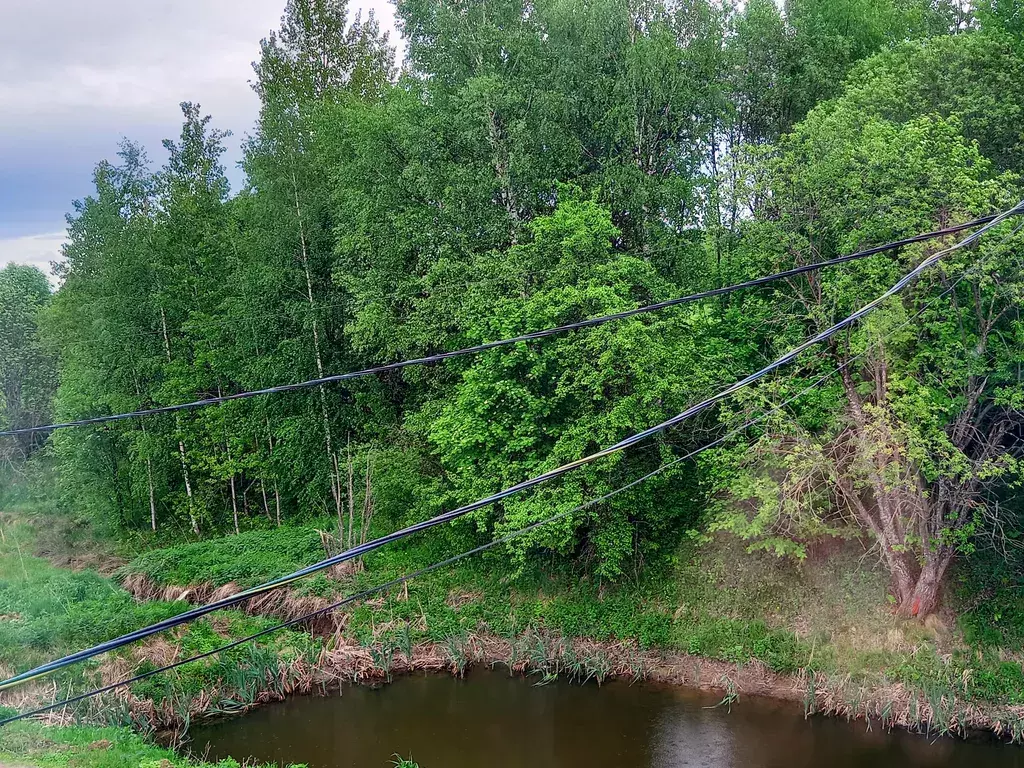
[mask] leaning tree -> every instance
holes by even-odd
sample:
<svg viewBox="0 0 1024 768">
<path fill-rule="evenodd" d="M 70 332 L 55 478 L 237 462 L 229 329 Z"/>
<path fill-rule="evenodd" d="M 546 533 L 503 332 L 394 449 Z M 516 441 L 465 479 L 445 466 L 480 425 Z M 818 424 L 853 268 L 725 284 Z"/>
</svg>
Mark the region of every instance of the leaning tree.
<svg viewBox="0 0 1024 768">
<path fill-rule="evenodd" d="M 1024 331 L 1020 316 L 1024 279 L 1020 266 L 1024 239 L 1016 235 L 1014 220 L 985 235 L 977 245 L 954 252 L 860 324 L 840 335 L 771 390 L 784 401 L 830 370 L 837 373 L 769 422 L 755 443 L 715 457 L 725 468 L 715 528 L 734 531 L 755 546 L 802 556 L 807 539 L 824 533 L 854 535 L 873 540 L 892 578 L 892 591 L 900 614 L 923 616 L 935 610 L 944 576 L 957 555 L 976 545 L 981 535 L 1000 533 L 1000 492 L 1020 478 L 1019 446 L 1024 435 L 1022 372 Z M 823 106 L 760 160 L 750 178 L 751 220 L 747 229 L 747 267 L 762 270 L 826 258 L 873 244 L 967 220 L 1018 203 L 1021 193 L 1017 176 L 996 174 L 975 143 L 964 140 L 960 121 L 935 115 L 897 123 L 859 108 L 854 100 Z M 747 299 L 745 316 L 772 354 L 837 321 L 881 293 L 926 256 L 956 241 L 952 236 L 790 281 L 771 295 Z M 750 398 L 737 417 L 764 405 Z"/>
</svg>

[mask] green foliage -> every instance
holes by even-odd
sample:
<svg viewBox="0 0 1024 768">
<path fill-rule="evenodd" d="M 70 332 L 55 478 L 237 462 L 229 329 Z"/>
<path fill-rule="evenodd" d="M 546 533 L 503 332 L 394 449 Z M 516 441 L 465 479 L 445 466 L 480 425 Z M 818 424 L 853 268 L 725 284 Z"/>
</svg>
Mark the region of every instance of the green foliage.
<svg viewBox="0 0 1024 768">
<path fill-rule="evenodd" d="M 1016 558 L 1008 560 L 989 550 L 983 550 L 972 555 L 957 569 L 954 594 L 957 604 L 963 607 L 958 618 L 958 624 L 966 642 L 973 647 L 988 651 L 996 648 L 1018 646 L 1024 639 L 1024 601 L 1020 587 L 1019 565 Z"/>
<path fill-rule="evenodd" d="M 783 673 L 793 672 L 807 665 L 808 651 L 791 632 L 783 630 L 770 630 L 760 621 L 749 622 L 722 618 L 700 621 L 694 624 L 678 625 L 673 638 L 674 644 L 694 656 L 718 659 L 734 663 L 744 663 L 755 658 L 761 660 L 772 670 Z"/>
<path fill-rule="evenodd" d="M 797 397 L 808 381 L 842 367 L 842 379 L 766 422 L 756 445 L 724 450 L 703 460 L 724 491 L 712 529 L 732 531 L 755 547 L 802 557 L 804 542 L 824 535 L 873 535 L 892 573 L 899 612 L 922 616 L 936 609 L 938 586 L 953 557 L 971 550 L 971 537 L 979 532 L 989 491 L 1019 480 L 1019 464 L 1000 436 L 1018 420 L 1009 403 L 1019 396 L 1019 273 L 1014 266 L 1021 241 L 1016 231 L 1006 228 L 981 242 L 976 253 L 956 252 L 850 331 L 847 337 L 771 387 L 779 400 Z M 864 244 L 896 239 L 905 232 L 932 229 L 947 216 L 964 220 L 1020 200 L 1019 176 L 998 172 L 977 143 L 963 137 L 964 124 L 958 116 L 900 116 L 883 102 L 904 92 L 904 80 L 883 82 L 876 75 L 893 61 L 912 61 L 922 78 L 938 76 L 938 56 L 955 48 L 943 41 L 881 56 L 856 70 L 843 97 L 819 106 L 771 151 L 757 154 L 749 172 L 749 195 L 770 200 L 745 226 L 741 252 L 761 271 L 773 271 L 786 263 L 854 251 Z M 889 287 L 935 246 L 906 250 L 895 258 L 861 261 L 797 289 L 773 290 L 771 304 L 748 298 L 748 322 L 772 324 L 764 343 L 779 353 L 815 331 L 828 327 Z M 907 502 L 929 523 L 906 530 L 893 522 Z M 952 85 L 929 97 L 948 106 L 957 88 Z M 1017 107 L 1001 102 L 1002 115 L 1012 114 Z M 974 440 L 977 429 L 989 439 Z"/>
<path fill-rule="evenodd" d="M 363 368 L 611 313 L 891 240 L 1007 207 L 1021 195 L 1024 64 L 1012 13 L 995 1 L 970 19 L 953 3 L 899 0 L 818 0 L 662 3 L 399 0 L 396 9 L 409 54 L 398 77 L 391 45 L 373 17 L 351 19 L 343 0 L 289 0 L 279 29 L 263 41 L 254 76 L 260 119 L 244 148 L 245 187 L 232 197 L 222 165 L 225 133 L 196 104 L 182 103 L 182 129 L 156 167 L 130 141 L 94 174 L 95 191 L 71 212 L 61 288 L 52 299 L 41 275 L 12 267 L 0 272 L 0 370 L 4 387 L 0 421 L 27 423 L 50 417 L 54 349 L 59 380 L 52 416 L 76 418 L 189 401 Z M 312 578 L 300 588 L 319 597 L 362 588 L 583 504 L 648 473 L 783 401 L 789 405 L 752 429 L 755 445 L 731 444 L 525 535 L 474 563 L 352 611 L 347 630 L 385 657 L 427 638 L 458 651 L 474 630 L 623 639 L 787 671 L 811 662 L 812 652 L 773 619 L 757 585 L 748 599 L 765 612 L 713 610 L 707 582 L 690 599 L 657 582 L 686 533 L 730 532 L 748 547 L 803 559 L 821 538 L 873 535 L 884 556 L 900 612 L 931 612 L 947 568 L 996 526 L 992 494 L 1020 481 L 1021 463 L 1009 444 L 1021 428 L 1020 236 L 1003 231 L 953 255 L 833 345 L 675 430 L 485 509 L 421 542 L 375 554 L 347 579 Z M 47 444 L 63 519 L 124 541 L 177 545 L 137 556 L 119 575 L 142 574 L 157 584 L 254 585 L 321 558 L 320 527 L 341 547 L 453 508 L 608 446 L 685 409 L 864 304 L 934 250 L 923 243 L 809 278 L 430 366 L 171 415 L 54 433 Z M 115 634 L 176 609 L 166 604 L 138 605 L 96 574 L 62 575 L 13 558 L 0 576 L 1 652 L 10 661 Z M 220 707 L 236 711 L 277 668 L 265 644 L 141 689 L 155 697 L 237 675 Z M 1019 616 L 1002 599 L 965 617 L 964 632 L 981 646 L 1015 641 Z M 196 651 L 214 647 L 223 631 L 201 622 L 176 639 Z M 847 376 L 801 391 L 839 365 Z M 923 525 L 904 526 L 904 510 L 914 508 Z"/>
<path fill-rule="evenodd" d="M 900 14 L 890 5 L 806 3 L 787 9 L 784 19 L 764 3 L 736 13 L 698 0 L 682 14 L 659 4 L 638 9 L 607 1 L 572 11 L 555 1 L 524 8 L 514 0 L 457 11 L 411 0 L 397 7 L 410 50 L 406 76 L 393 83 L 393 52 L 373 17 L 346 22 L 345 2 L 289 1 L 279 30 L 263 41 L 254 87 L 261 100 L 260 124 L 246 147 L 247 188 L 230 201 L 220 162 L 224 136 L 194 104 L 184 104 L 181 138 L 164 143 L 169 159 L 154 173 L 140 148 L 126 143 L 117 163 L 97 167 L 96 194 L 78 204 L 72 219 L 63 285 L 47 324 L 63 370 L 57 412 L 70 417 L 138 408 L 310 377 L 628 307 L 708 283 L 709 259 L 698 232 L 707 159 L 728 132 L 731 142 L 773 140 L 807 109 L 794 90 L 791 70 L 836 61 L 841 69 L 887 42 L 883 29 Z M 342 443 L 360 454 L 391 451 L 378 477 L 380 510 L 393 525 L 497 484 L 619 438 L 701 394 L 722 375 L 732 339 L 711 340 L 718 317 L 695 310 L 481 358 L 476 364 L 356 383 L 344 391 L 323 389 L 101 430 L 59 434 L 53 441 L 68 510 L 114 530 L 202 531 L 259 527 L 260 521 L 336 514 L 346 494 Z M 649 555 L 688 515 L 687 488 L 665 516 L 653 509 L 652 495 L 680 485 L 670 479 L 597 517 L 577 514 L 554 535 L 523 540 L 516 557 L 536 548 L 586 554 L 599 574 L 622 574 L 628 556 Z M 482 528 L 499 530 L 533 520 L 543 507 L 564 508 L 645 466 L 645 462 L 613 463 L 546 498 L 518 500 L 496 520 L 477 520 Z M 764 93 L 779 103 L 747 105 L 752 95 Z M 848 39 L 840 62 L 830 49 Z M 822 80 L 834 87 L 840 78 L 830 70 Z M 732 72 L 752 73 L 734 84 Z"/>
<path fill-rule="evenodd" d="M 857 109 L 865 116 L 876 116 L 899 124 L 930 114 L 957 118 L 963 134 L 969 141 L 977 141 L 981 154 L 999 169 L 1020 173 L 1024 159 L 1024 144 L 1019 127 L 1022 109 L 1018 100 L 1006 97 L 1009 91 L 1021 88 L 1024 83 L 1024 47 L 1003 35 L 974 33 L 930 39 L 924 42 L 907 44 L 866 60 L 854 70 L 836 106 L 840 110 Z"/>
<path fill-rule="evenodd" d="M 468 365 L 453 395 L 422 413 L 413 424 L 426 431 L 460 499 L 471 500 L 535 472 L 567 462 L 602 445 L 608 445 L 632 425 L 655 422 L 684 407 L 697 391 L 693 374 L 703 322 L 700 318 L 661 318 L 623 322 L 539 345 L 478 356 Z M 612 251 L 612 239 L 618 235 L 606 210 L 566 188 L 554 213 L 531 222 L 529 242 L 515 246 L 508 257 L 486 256 L 478 273 L 501 274 L 511 284 L 535 283 L 517 296 L 495 297 L 491 290 L 470 297 L 470 337 L 478 341 L 519 334 L 668 297 L 668 287 L 643 260 Z M 606 509 L 596 507 L 516 540 L 512 547 L 518 553 L 541 544 L 565 553 L 589 548 L 598 560 L 597 572 L 607 577 L 619 576 L 639 537 L 648 538 L 679 525 L 689 511 L 683 503 L 672 509 L 653 500 L 672 478 L 658 478 Z M 617 457 L 596 468 L 582 470 L 560 488 L 506 501 L 495 530 L 499 533 L 518 529 L 612 489 L 608 479 L 635 475 L 650 465 Z M 494 516 L 486 512 L 476 518 L 480 528 L 489 528 Z M 711 375 L 716 361 L 705 356 L 703 375 Z"/>
<path fill-rule="evenodd" d="M 971 695 L 987 701 L 1005 701 L 1014 705 L 1024 704 L 1024 670 L 1019 662 L 1004 661 L 988 656 L 980 663 L 973 664 Z"/>
<path fill-rule="evenodd" d="M 52 414 L 52 399 L 56 381 L 55 361 L 40 339 L 39 328 L 40 315 L 51 300 L 51 290 L 45 275 L 38 268 L 11 263 L 0 269 L 0 430 L 26 428 L 47 423 Z M 15 445 L 22 460 L 41 444 L 42 438 L 37 435 L 26 435 L 15 440 L 5 439 L 6 445 L 0 446 L 0 460 L 10 461 L 14 456 L 12 449 Z"/>
<path fill-rule="evenodd" d="M 221 161 L 226 136 L 196 104 L 182 103 L 182 129 L 157 170 L 132 143 L 95 170 L 95 194 L 77 204 L 70 220 L 63 286 L 43 314 L 44 334 L 60 355 L 56 415 L 70 418 L 191 400 L 350 370 L 623 310 L 821 255 L 830 255 L 986 211 L 1011 199 L 1017 181 L 995 171 L 1019 168 L 1019 50 L 989 14 L 965 35 L 951 5 L 913 0 L 793 0 L 780 9 L 766 0 L 735 7 L 694 0 L 681 9 L 658 2 L 636 7 L 608 0 L 573 9 L 556 0 L 455 5 L 403 0 L 396 9 L 409 51 L 402 76 L 396 78 L 393 49 L 373 17 L 349 19 L 345 1 L 289 0 L 279 29 L 263 41 L 253 86 L 262 104 L 257 127 L 245 146 L 246 187 L 231 198 Z M 346 544 L 461 504 L 597 450 L 684 409 L 887 285 L 921 253 L 911 249 L 889 263 L 863 262 L 830 274 L 812 307 L 787 289 L 672 310 L 426 368 L 92 430 L 59 432 L 51 440 L 65 514 L 116 535 L 147 529 L 162 542 L 244 530 L 250 538 L 145 557 L 131 567 L 160 580 L 250 584 L 314 559 L 308 534 L 281 531 L 279 546 L 257 530 L 318 520 Z M 681 464 L 622 495 L 524 535 L 505 549 L 514 573 L 551 554 L 607 581 L 664 556 L 699 519 L 707 494 L 731 487 L 732 498 L 755 500 L 758 516 L 727 508 L 716 524 L 779 553 L 802 554 L 792 537 L 849 532 L 822 480 L 831 474 L 825 451 L 793 451 L 762 463 L 814 493 L 802 494 L 746 471 L 743 451 L 704 460 L 697 473 Z M 805 372 L 691 421 L 688 433 L 666 435 L 477 514 L 448 541 L 479 542 L 579 506 L 685 452 L 763 402 L 809 380 Z M 944 436 L 960 396 L 945 396 L 936 382 L 965 372 L 955 364 L 956 331 L 934 308 L 923 344 L 899 338 L 889 426 L 929 483 L 962 476 L 970 457 Z M 1002 345 L 988 375 L 987 401 L 1008 408 L 1018 395 L 1008 377 L 1016 325 L 1006 317 L 991 337 Z M 848 394 L 828 386 L 799 411 L 800 428 L 834 434 Z M 928 280 L 853 337 L 856 348 L 905 319 L 937 285 Z M 963 552 L 981 517 L 944 527 L 933 545 Z M 1003 455 L 973 473 L 993 484 L 1016 471 Z M 996 280 L 993 267 L 982 296 L 1007 302 L 1014 289 Z M 322 579 L 309 587 L 317 595 L 331 591 Z"/>
<path fill-rule="evenodd" d="M 131 574 L 142 574 L 159 585 L 178 585 L 183 586 L 205 584 L 220 586 L 232 582 L 243 588 L 253 586 L 315 562 L 325 555 L 319 532 L 315 528 L 282 526 L 271 530 L 250 531 L 237 536 L 223 537 L 158 549 L 143 553 L 120 570 L 119 577 L 123 578 Z"/>
<path fill-rule="evenodd" d="M 19 667 L 128 632 L 146 624 L 159 621 L 181 611 L 183 604 L 158 602 L 136 603 L 131 596 L 94 572 L 86 571 L 75 572 L 59 569 L 31 555 L 28 540 L 15 528 L 5 530 L 5 543 L 0 546 L 0 616 L 6 617 L 0 621 L 0 660 Z"/>
<path fill-rule="evenodd" d="M 986 28 L 990 27 L 1003 30 L 1021 40 L 1024 36 L 1024 16 L 1021 12 L 1019 4 L 1013 0 L 979 0 L 976 4 L 983 24 Z"/>
</svg>

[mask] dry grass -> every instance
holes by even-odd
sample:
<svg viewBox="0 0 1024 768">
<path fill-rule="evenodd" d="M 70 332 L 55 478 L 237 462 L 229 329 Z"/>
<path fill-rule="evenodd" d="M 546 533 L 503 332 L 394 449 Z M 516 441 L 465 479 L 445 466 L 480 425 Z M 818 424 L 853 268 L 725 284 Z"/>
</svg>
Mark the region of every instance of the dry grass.
<svg viewBox="0 0 1024 768">
<path fill-rule="evenodd" d="M 234 595 L 242 590 L 236 583 L 230 582 L 219 587 L 207 583 L 185 586 L 157 584 L 142 573 L 130 573 L 122 581 L 120 585 L 139 602 L 154 601 L 184 601 L 197 605 L 208 604 Z M 236 609 L 254 616 L 268 616 L 287 621 L 324 609 L 333 603 L 336 599 L 307 595 L 298 595 L 288 589 L 278 589 L 246 600 L 237 605 Z M 327 614 L 311 622 L 316 632 L 325 634 L 335 631 L 344 620 L 344 614 Z"/>
<path fill-rule="evenodd" d="M 948 628 L 956 624 L 952 617 L 929 616 L 925 624 L 897 618 L 887 597 L 889 577 L 864 542 L 828 538 L 809 546 L 806 560 L 783 559 L 764 552 L 747 553 L 743 543 L 733 536 L 719 535 L 700 551 L 699 570 L 714 583 L 714 615 L 749 620 L 765 620 L 770 626 L 789 630 L 802 640 L 827 644 L 838 669 L 872 669 L 873 658 L 885 654 L 912 654 L 926 642 L 947 653 L 955 639 Z M 734 567 L 737 562 L 743 562 L 743 568 Z"/>
<path fill-rule="evenodd" d="M 452 590 L 449 594 L 446 600 L 446 604 L 455 611 L 466 605 L 482 600 L 484 595 L 480 592 L 457 590 Z"/>
</svg>

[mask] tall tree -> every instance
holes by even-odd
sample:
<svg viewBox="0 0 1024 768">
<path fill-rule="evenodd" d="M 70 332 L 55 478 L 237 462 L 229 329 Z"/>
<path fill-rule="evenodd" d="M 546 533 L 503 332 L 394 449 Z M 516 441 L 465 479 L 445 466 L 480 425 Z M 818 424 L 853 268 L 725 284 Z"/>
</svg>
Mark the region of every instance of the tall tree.
<svg viewBox="0 0 1024 768">
<path fill-rule="evenodd" d="M 137 409 L 153 404 L 152 396 L 163 378 L 163 353 L 152 297 L 156 284 L 153 247 L 154 179 L 145 154 L 138 146 L 125 141 L 121 148 L 118 163 L 101 162 L 94 173 L 95 194 L 75 204 L 75 213 L 69 217 L 68 239 L 59 273 L 63 283 L 46 318 L 45 329 L 59 353 L 61 376 L 57 397 L 58 416 L 73 418 Z M 59 460 L 61 489 L 76 497 L 77 507 L 105 521 L 131 525 L 147 511 L 150 525 L 155 526 L 168 471 L 174 472 L 163 460 L 171 445 L 163 422 L 126 422 L 111 428 L 56 432 L 51 440 Z"/>
<path fill-rule="evenodd" d="M 42 342 L 39 331 L 40 316 L 51 299 L 51 290 L 46 277 L 38 268 L 8 263 L 0 272 L 0 424 L 2 429 L 27 428 L 47 423 L 52 413 L 52 401 L 56 380 L 55 362 Z M 0 446 L 0 458 L 27 457 L 42 443 L 43 435 L 29 434 L 15 440 L 3 438 L 5 445 Z"/>
<path fill-rule="evenodd" d="M 155 291 L 153 301 L 165 358 L 165 375 L 156 397 L 171 403 L 220 394 L 225 383 L 217 364 L 217 350 L 211 343 L 208 323 L 230 289 L 225 200 L 230 189 L 220 159 L 224 151 L 223 141 L 230 133 L 210 128 L 211 117 L 202 115 L 199 105 L 182 102 L 183 122 L 180 139 L 163 141 L 169 159 L 158 174 L 154 238 Z M 175 417 L 178 450 L 185 493 L 183 502 L 193 533 L 200 534 L 200 521 L 209 505 L 198 486 L 193 465 L 198 459 L 189 456 L 188 445 L 210 436 L 202 424 L 203 415 L 194 420 L 180 414 Z M 233 491 L 235 478 L 228 460 L 227 479 Z M 191 425 L 198 425 L 198 433 L 190 436 Z"/>
<path fill-rule="evenodd" d="M 253 191 L 246 203 L 252 242 L 258 249 L 258 258 L 241 273 L 249 296 L 261 296 L 256 305 L 269 303 L 283 310 L 275 331 L 259 354 L 267 360 L 263 375 L 272 374 L 277 381 L 294 379 L 297 375 L 321 377 L 351 361 L 339 334 L 345 313 L 343 297 L 334 290 L 332 279 L 334 224 L 323 172 L 311 156 L 311 118 L 323 105 L 351 99 L 375 99 L 385 90 L 393 74 L 394 51 L 372 14 L 364 21 L 359 16 L 349 25 L 347 3 L 336 0 L 289 0 L 279 30 L 263 41 L 254 86 L 263 103 L 256 133 L 246 147 L 245 168 Z M 279 461 L 289 452 L 298 477 L 317 480 L 298 484 L 308 504 L 319 504 L 316 488 L 329 487 L 333 510 L 341 516 L 344 490 L 339 456 L 338 409 L 326 387 L 319 387 L 304 409 L 293 407 L 273 417 L 266 413 L 267 429 L 261 440 L 268 448 L 275 444 Z M 323 460 L 311 461 L 309 443 L 282 439 L 287 434 L 320 434 Z M 307 423 L 311 416 L 318 422 L 314 430 Z"/>
<path fill-rule="evenodd" d="M 453 501 L 469 501 L 618 441 L 626 433 L 658 422 L 705 393 L 712 379 L 730 376 L 728 357 L 703 346 L 719 321 L 698 310 L 615 324 L 513 350 L 499 350 L 473 358 L 448 396 L 426 405 L 412 420 L 412 427 L 427 433 L 454 488 Z M 480 255 L 473 271 L 497 278 L 493 283 L 469 284 L 465 306 L 471 338 L 478 343 L 664 299 L 673 289 L 645 259 L 612 250 L 618 234 L 608 211 L 571 188 L 562 188 L 556 211 L 531 221 L 528 240 L 507 252 Z M 538 546 L 577 556 L 605 578 L 619 577 L 630 563 L 640 562 L 673 528 L 680 529 L 691 514 L 686 478 L 667 474 L 614 504 L 596 506 L 519 540 L 514 547 L 520 556 Z M 650 451 L 615 456 L 604 463 L 582 469 L 537 493 L 509 499 L 498 508 L 479 512 L 477 525 L 500 532 L 515 530 L 578 504 L 650 469 L 692 439 L 684 435 L 664 435 Z M 665 490 L 673 489 L 672 501 L 666 501 Z"/>
<path fill-rule="evenodd" d="M 1024 285 L 1017 263 L 1023 241 L 1008 230 L 987 236 L 976 249 L 954 253 L 846 335 L 833 338 L 826 353 L 804 363 L 806 371 L 788 380 L 786 392 L 795 393 L 809 378 L 834 368 L 840 371 L 829 396 L 811 398 L 798 412 L 800 419 L 779 418 L 752 451 L 738 450 L 739 469 L 727 485 L 731 495 L 716 526 L 735 531 L 758 546 L 800 554 L 805 536 L 852 532 L 872 539 L 891 574 L 893 594 L 902 615 L 922 616 L 935 611 L 946 573 L 957 554 L 971 550 L 975 536 L 998 526 L 1002 511 L 994 491 L 1006 483 L 1019 481 L 1022 421 L 1016 404 L 1023 395 L 1020 308 Z M 960 137 L 961 124 L 932 115 L 896 124 L 877 118 L 852 101 L 813 111 L 763 167 L 761 205 L 746 232 L 751 253 L 774 254 L 774 261 L 753 257 L 765 272 L 793 258 L 810 261 L 974 217 L 1018 202 L 1022 191 L 1013 175 L 998 176 L 973 144 Z M 771 308 L 762 319 L 774 338 L 767 342 L 777 350 L 836 321 L 890 286 L 922 257 L 943 246 L 941 242 L 906 249 L 894 258 L 861 261 L 839 272 L 810 277 L 774 293 Z"/>
</svg>

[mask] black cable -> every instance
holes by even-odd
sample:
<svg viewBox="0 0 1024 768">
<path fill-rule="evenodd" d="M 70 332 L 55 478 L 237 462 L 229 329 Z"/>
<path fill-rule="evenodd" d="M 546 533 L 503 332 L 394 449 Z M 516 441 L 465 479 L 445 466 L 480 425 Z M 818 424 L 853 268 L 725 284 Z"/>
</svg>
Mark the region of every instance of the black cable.
<svg viewBox="0 0 1024 768">
<path fill-rule="evenodd" d="M 22 720 L 139 682 L 148 678 L 215 655 L 287 628 L 310 621 L 351 603 L 385 591 L 431 572 L 510 541 L 519 536 L 608 500 L 636 486 L 676 465 L 718 445 L 790 404 L 832 376 L 856 358 L 851 358 L 840 367 L 822 376 L 786 401 L 707 444 L 660 466 L 656 469 L 622 486 L 571 509 L 536 522 L 487 543 L 342 599 L 324 607 L 225 644 L 216 648 L 78 695 L 0 720 L 0 726 Z"/>
<path fill-rule="evenodd" d="M 885 292 L 855 312 L 794 348 L 768 365 L 727 387 L 711 397 L 656 425 L 633 435 L 607 448 L 553 469 L 474 502 L 383 536 L 259 586 L 190 610 L 135 631 L 53 661 L 0 682 L 0 691 L 71 664 L 129 644 L 166 630 L 189 622 L 220 609 L 231 607 L 260 594 L 268 592 L 340 563 L 360 557 L 386 545 L 453 520 L 625 449 L 681 423 L 796 359 L 800 354 L 852 324 L 898 293 L 943 256 L 975 242 L 987 231 L 1009 217 L 1024 212 L 1024 200 L 959 242 L 928 257 Z"/>
<path fill-rule="evenodd" d="M 801 266 L 763 277 L 686 296 L 679 297 L 629 310 L 447 352 L 380 365 L 356 371 L 322 377 L 301 382 L 206 398 L 186 403 L 138 410 L 118 414 L 86 418 L 47 425 L 0 431 L 0 437 L 11 436 L 110 422 L 193 409 L 259 396 L 296 391 L 383 373 L 411 366 L 431 364 L 458 357 L 523 342 L 531 341 L 566 332 L 598 326 L 602 324 L 767 284 L 782 279 L 849 262 L 916 243 L 992 223 L 999 216 L 997 214 L 979 218 L 966 223 L 917 235 L 832 259 Z"/>
<path fill-rule="evenodd" d="M 350 603 L 383 591 L 511 540 L 530 531 L 608 500 L 685 461 L 724 442 L 785 408 L 866 355 L 869 349 L 875 345 L 873 341 L 861 352 L 851 356 L 836 368 L 824 374 L 778 405 L 733 429 L 713 441 L 669 462 L 627 484 L 566 511 L 537 522 L 480 546 L 338 601 L 330 605 L 197 655 L 58 702 L 1 720 L 0 726 L 30 717 L 120 688 L 193 662 L 207 658 L 259 638 L 316 618 Z M 914 315 L 903 320 L 895 329 L 900 330 L 920 318 L 929 307 L 952 291 L 981 264 L 962 273 L 942 292 L 928 301 Z M 999 247 L 1024 228 L 1022 223 L 1000 241 Z"/>
</svg>

